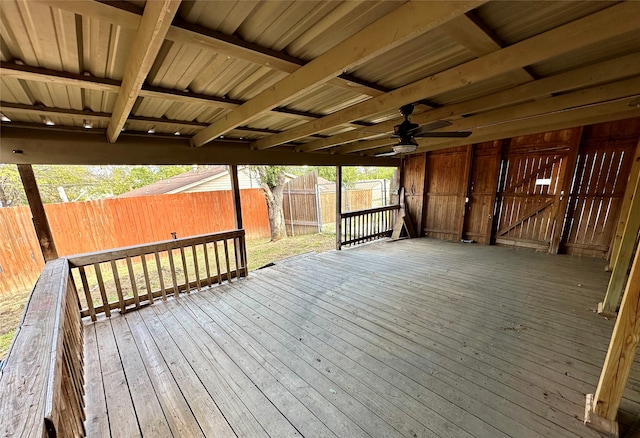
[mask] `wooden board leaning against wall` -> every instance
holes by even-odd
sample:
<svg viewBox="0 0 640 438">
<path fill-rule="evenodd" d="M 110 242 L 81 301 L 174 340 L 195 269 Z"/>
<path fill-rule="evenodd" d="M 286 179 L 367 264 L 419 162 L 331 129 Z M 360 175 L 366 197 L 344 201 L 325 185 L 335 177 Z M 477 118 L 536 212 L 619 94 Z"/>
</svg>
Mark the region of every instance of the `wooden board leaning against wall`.
<svg viewBox="0 0 640 438">
<path fill-rule="evenodd" d="M 640 118 L 636 118 L 493 141 L 429 152 L 404 158 L 403 177 L 409 211 L 423 236 L 456 241 L 463 239 L 485 244 L 501 244 L 534 248 L 538 250 L 604 258 L 608 257 L 618 222 L 622 200 L 640 133 Z"/>
</svg>

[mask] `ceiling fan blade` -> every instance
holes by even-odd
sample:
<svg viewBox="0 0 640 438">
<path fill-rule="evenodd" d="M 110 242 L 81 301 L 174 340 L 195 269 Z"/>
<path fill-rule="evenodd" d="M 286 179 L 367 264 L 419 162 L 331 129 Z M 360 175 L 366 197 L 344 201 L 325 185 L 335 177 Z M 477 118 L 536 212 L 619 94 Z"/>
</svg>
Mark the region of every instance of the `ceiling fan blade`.
<svg viewBox="0 0 640 438">
<path fill-rule="evenodd" d="M 418 135 L 427 132 L 431 131 L 445 127 L 450 126 L 452 123 L 446 120 L 436 120 L 438 121 L 431 122 L 423 125 L 417 128 L 413 133 L 414 135 Z"/>
<path fill-rule="evenodd" d="M 375 154 L 372 156 L 377 157 L 385 157 L 392 156 L 398 154 L 394 151 L 392 151 L 388 152 Z"/>
<path fill-rule="evenodd" d="M 473 132 L 427 132 L 420 134 L 413 135 L 415 137 L 428 138 L 464 138 L 469 137 Z"/>
</svg>

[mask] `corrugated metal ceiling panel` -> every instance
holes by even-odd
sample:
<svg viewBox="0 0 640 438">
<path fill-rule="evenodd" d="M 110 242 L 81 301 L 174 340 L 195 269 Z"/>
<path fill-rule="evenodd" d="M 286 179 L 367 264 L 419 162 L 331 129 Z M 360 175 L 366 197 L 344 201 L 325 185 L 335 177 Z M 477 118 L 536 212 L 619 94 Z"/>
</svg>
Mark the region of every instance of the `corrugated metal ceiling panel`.
<svg viewBox="0 0 640 438">
<path fill-rule="evenodd" d="M 287 108 L 319 114 L 329 114 L 354 104 L 368 99 L 370 97 L 329 85 L 318 85 L 309 90 L 305 93 L 286 104 Z"/>
<path fill-rule="evenodd" d="M 473 59 L 475 56 L 441 31 L 436 29 L 410 41 L 402 46 L 383 54 L 352 72 L 357 77 L 391 88 L 398 88 Z"/>
<path fill-rule="evenodd" d="M 352 1 L 348 2 L 308 1 L 296 2 L 292 1 L 262 2 L 258 1 L 218 2 L 199 1 L 182 3 L 178 14 L 186 20 L 230 35 L 235 34 L 247 41 L 276 50 L 284 51 L 299 58 L 309 60 L 316 57 L 365 26 L 375 21 L 403 3 L 399 1 Z"/>
<path fill-rule="evenodd" d="M 604 42 L 603 44 L 593 45 L 553 59 L 532 66 L 532 70 L 538 75 L 542 77 L 556 74 L 582 66 L 610 59 L 632 53 L 640 50 L 640 16 L 639 18 L 638 31 L 634 33 L 621 36 Z"/>
<path fill-rule="evenodd" d="M 487 3 L 476 9 L 475 13 L 503 41 L 507 44 L 512 44 L 598 11 L 616 3 L 611 1 L 497 1 Z"/>
</svg>

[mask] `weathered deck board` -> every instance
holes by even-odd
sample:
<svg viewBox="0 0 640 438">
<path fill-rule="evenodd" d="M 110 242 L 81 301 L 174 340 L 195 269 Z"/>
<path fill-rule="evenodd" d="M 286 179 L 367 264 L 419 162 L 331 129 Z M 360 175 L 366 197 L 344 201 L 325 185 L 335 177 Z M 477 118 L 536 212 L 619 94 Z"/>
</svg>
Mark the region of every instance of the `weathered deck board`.
<svg viewBox="0 0 640 438">
<path fill-rule="evenodd" d="M 592 312 L 606 290 L 608 277 L 601 260 L 549 255 L 520 250 L 415 239 L 297 258 L 251 274 L 249 278 L 162 302 L 136 312 L 88 324 L 85 349 L 91 376 L 105 379 L 87 386 L 87 397 L 99 402 L 86 404 L 88 422 L 107 407 L 113 437 L 120 417 L 134 410 L 135 432 L 148 436 L 188 436 L 459 437 L 598 437 L 597 433 L 582 425 L 585 393 L 595 391 L 613 324 Z M 640 413 L 640 368 L 636 362 L 623 402 L 621 420 L 628 423 Z M 121 394 L 117 405 L 114 396 L 116 388 Z M 105 428 L 92 436 L 105 436 Z M 146 432 L 153 425 L 162 429 Z"/>
</svg>

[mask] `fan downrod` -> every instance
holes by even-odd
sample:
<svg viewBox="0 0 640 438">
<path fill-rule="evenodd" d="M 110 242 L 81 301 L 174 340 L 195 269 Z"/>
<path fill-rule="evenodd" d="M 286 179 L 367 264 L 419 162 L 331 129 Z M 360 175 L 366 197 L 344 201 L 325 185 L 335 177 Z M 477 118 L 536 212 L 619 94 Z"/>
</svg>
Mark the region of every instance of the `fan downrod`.
<svg viewBox="0 0 640 438">
<path fill-rule="evenodd" d="M 400 112 L 405 118 L 406 119 L 413 113 L 414 109 L 414 105 L 412 104 L 408 104 L 403 106 L 399 109 Z"/>
</svg>

